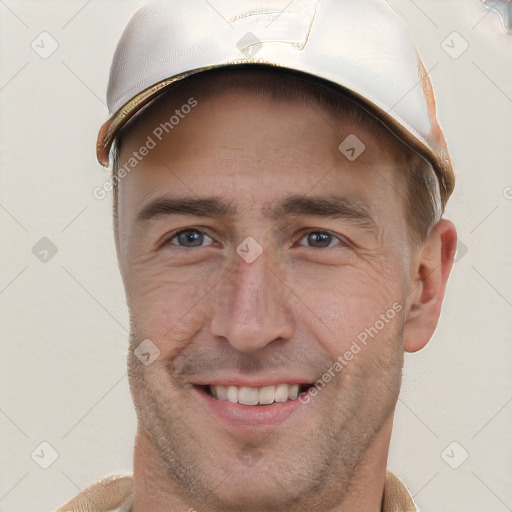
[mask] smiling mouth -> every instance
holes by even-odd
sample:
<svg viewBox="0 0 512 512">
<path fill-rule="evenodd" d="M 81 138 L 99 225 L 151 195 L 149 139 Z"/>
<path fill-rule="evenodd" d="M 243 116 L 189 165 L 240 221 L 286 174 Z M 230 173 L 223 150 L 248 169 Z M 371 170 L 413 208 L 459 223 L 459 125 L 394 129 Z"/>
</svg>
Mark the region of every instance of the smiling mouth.
<svg viewBox="0 0 512 512">
<path fill-rule="evenodd" d="M 313 384 L 291 384 L 284 383 L 280 384 L 260 387 L 246 387 L 215 385 L 207 385 L 199 386 L 209 395 L 217 400 L 245 405 L 270 405 L 276 403 L 283 403 L 297 400 L 300 394 L 307 391 Z"/>
</svg>

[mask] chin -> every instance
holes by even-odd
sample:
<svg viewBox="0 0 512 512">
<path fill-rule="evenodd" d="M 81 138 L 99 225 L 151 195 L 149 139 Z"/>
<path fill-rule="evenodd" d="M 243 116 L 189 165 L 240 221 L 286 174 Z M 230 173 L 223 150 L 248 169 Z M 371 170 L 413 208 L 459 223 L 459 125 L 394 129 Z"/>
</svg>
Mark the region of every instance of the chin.
<svg viewBox="0 0 512 512">
<path fill-rule="evenodd" d="M 266 488 L 260 486 L 254 487 L 254 480 L 234 483 L 229 476 L 227 480 L 229 488 L 217 489 L 214 494 L 220 491 L 216 501 L 218 502 L 219 509 L 224 512 L 257 511 L 275 512 L 287 509 L 289 504 L 292 493 L 287 493 L 284 488 L 274 483 L 274 486 Z"/>
</svg>

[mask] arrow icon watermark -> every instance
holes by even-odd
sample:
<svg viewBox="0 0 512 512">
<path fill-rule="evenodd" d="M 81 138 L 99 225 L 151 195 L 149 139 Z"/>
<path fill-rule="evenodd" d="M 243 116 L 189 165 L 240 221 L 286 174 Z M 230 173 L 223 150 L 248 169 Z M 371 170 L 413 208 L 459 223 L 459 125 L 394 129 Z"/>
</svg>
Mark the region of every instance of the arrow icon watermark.
<svg viewBox="0 0 512 512">
<path fill-rule="evenodd" d="M 365 151 L 366 147 L 364 143 L 354 134 L 350 134 L 340 143 L 339 148 L 340 152 L 350 161 L 354 161 Z"/>
</svg>

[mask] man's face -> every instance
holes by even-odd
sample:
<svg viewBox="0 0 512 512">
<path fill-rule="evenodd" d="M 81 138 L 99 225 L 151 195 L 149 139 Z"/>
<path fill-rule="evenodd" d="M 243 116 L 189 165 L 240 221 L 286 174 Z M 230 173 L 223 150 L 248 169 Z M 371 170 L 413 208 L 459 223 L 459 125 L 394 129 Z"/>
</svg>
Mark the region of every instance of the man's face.
<svg viewBox="0 0 512 512">
<path fill-rule="evenodd" d="M 341 121 L 342 134 L 325 112 L 310 107 L 273 101 L 256 95 L 227 93 L 203 101 L 196 95 L 197 105 L 159 142 L 152 132 L 189 98 L 144 117 L 123 141 L 120 166 L 151 137 L 158 143 L 119 183 L 118 251 L 131 319 L 129 379 L 139 421 L 138 442 L 148 466 L 179 495 L 194 497 L 222 510 L 286 510 L 297 499 L 310 506 L 339 503 L 341 486 L 347 482 L 357 464 L 379 445 L 385 458 L 400 381 L 403 358 L 402 336 L 410 278 L 411 250 L 407 242 L 404 203 L 405 192 L 391 149 L 378 144 L 370 132 Z M 171 214 L 169 204 L 155 207 L 154 202 L 186 197 L 193 200 L 216 197 L 227 210 L 218 215 Z M 297 384 L 309 386 L 318 381 L 324 384 L 312 393 L 291 401 L 249 405 L 229 402 L 217 386 L 255 388 L 238 392 L 241 402 L 267 401 L 289 390 L 293 399 Z M 351 162 L 337 147 L 348 134 L 355 134 L 367 147 L 360 157 Z M 148 339 L 161 351 L 158 357 L 147 366 L 133 354 L 139 344 Z M 336 200 L 341 214 L 327 216 L 329 200 Z M 234 388 L 228 397 L 237 400 Z"/>
</svg>

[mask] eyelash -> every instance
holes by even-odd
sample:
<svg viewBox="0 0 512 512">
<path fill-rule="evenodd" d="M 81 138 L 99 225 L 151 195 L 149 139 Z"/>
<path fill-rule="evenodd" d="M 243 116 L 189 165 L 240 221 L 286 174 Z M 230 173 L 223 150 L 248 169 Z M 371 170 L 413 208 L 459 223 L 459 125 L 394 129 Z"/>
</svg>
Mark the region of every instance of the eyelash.
<svg viewBox="0 0 512 512">
<path fill-rule="evenodd" d="M 196 228 L 187 228 L 179 231 L 175 233 L 170 235 L 162 244 L 162 246 L 171 245 L 185 249 L 195 249 L 204 247 L 208 246 L 187 247 L 181 246 L 177 244 L 172 244 L 171 241 L 178 236 L 183 233 L 190 232 L 195 232 L 200 233 L 207 236 L 214 241 L 212 237 L 206 231 Z M 340 245 L 345 246 L 349 246 L 350 242 L 344 237 L 340 235 L 335 234 L 327 230 L 321 229 L 315 228 L 317 229 L 311 229 L 303 233 L 299 239 L 300 240 L 309 235 L 313 233 L 327 234 L 331 236 L 336 239 L 338 239 L 340 243 L 335 245 L 334 247 Z M 321 247 L 315 249 L 329 249 L 333 247 Z"/>
</svg>

